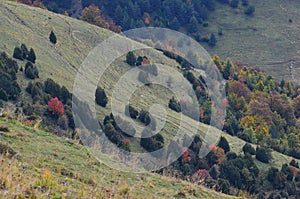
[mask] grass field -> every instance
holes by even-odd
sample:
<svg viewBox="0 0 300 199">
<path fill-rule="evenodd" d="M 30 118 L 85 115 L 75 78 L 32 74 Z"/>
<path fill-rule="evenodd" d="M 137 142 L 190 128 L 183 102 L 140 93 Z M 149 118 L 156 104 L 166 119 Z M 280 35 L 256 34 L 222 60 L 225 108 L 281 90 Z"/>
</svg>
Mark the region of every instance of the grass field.
<svg viewBox="0 0 300 199">
<path fill-rule="evenodd" d="M 217 36 L 218 42 L 216 48 L 205 47 L 212 55 L 216 53 L 224 59 L 228 57 L 235 61 L 240 61 L 245 64 L 252 65 L 262 68 L 269 74 L 276 77 L 280 80 L 283 78 L 287 80 L 291 80 L 291 73 L 289 68 L 293 60 L 294 61 L 292 73 L 294 74 L 294 80 L 299 83 L 300 65 L 300 38 L 299 34 L 300 28 L 300 17 L 299 13 L 300 5 L 299 1 L 289 0 L 249 0 L 250 4 L 255 6 L 255 11 L 254 16 L 249 17 L 244 14 L 244 9 L 241 4 L 238 9 L 234 9 L 227 5 L 217 4 L 218 8 L 210 16 L 208 29 L 202 28 L 203 34 L 208 30 L 217 34 L 220 28 L 223 32 L 223 36 Z M 292 22 L 288 22 L 291 18 Z"/>
</svg>

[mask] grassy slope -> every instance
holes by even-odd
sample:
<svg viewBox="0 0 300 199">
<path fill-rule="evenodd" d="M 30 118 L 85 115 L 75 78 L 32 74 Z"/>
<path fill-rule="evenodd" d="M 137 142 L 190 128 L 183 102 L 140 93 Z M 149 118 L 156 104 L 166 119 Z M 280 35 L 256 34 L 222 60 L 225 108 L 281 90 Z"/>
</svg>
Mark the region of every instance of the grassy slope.
<svg viewBox="0 0 300 199">
<path fill-rule="evenodd" d="M 187 182 L 165 177 L 155 174 L 142 174 L 124 173 L 113 170 L 97 161 L 97 160 L 90 156 L 88 151 L 83 146 L 75 144 L 74 141 L 59 138 L 36 128 L 28 127 L 14 120 L 9 120 L 5 118 L 0 118 L 0 125 L 9 126 L 10 132 L 6 133 L 0 131 L 0 145 L 3 144 L 10 147 L 18 153 L 11 159 L 0 154 L 1 165 L 0 176 L 0 198 L 11 198 L 16 194 L 26 191 L 36 194 L 39 198 L 43 198 L 63 196 L 69 198 L 96 198 L 112 196 L 116 198 L 144 198 L 145 194 L 149 198 L 173 198 L 177 195 L 184 195 L 188 198 L 234 198 L 226 196 Z"/>
<path fill-rule="evenodd" d="M 72 85 L 76 72 L 84 58 L 93 47 L 111 35 L 111 32 L 69 17 L 55 14 L 38 8 L 34 8 L 19 4 L 7 1 L 1 1 L 0 5 L 1 17 L 3 20 L 0 21 L 1 28 L 0 41 L 0 49 L 8 52 L 12 52 L 15 45 L 25 43 L 29 46 L 35 49 L 37 56 L 37 64 L 39 67 L 41 79 L 45 79 L 49 77 L 72 90 Z M 159 86 L 152 86 L 138 89 L 133 96 L 131 103 L 139 107 L 146 108 L 155 103 L 167 106 L 170 95 L 170 91 Z M 129 69 L 128 65 L 124 63 L 124 56 L 112 64 L 100 81 L 101 86 L 105 88 L 109 96 L 111 95 L 111 90 L 125 71 Z M 177 128 L 179 124 L 179 114 L 173 111 L 167 111 L 169 119 L 162 132 L 166 137 Z M 144 54 L 150 56 L 152 62 L 156 62 L 165 63 L 171 66 L 177 65 L 174 61 L 162 56 L 160 52 L 144 51 Z M 233 151 L 240 152 L 244 142 L 235 137 L 228 136 L 231 142 Z M 274 151 L 275 165 L 279 167 L 290 158 L 275 152 Z M 58 39 L 58 44 L 54 47 L 49 41 L 48 36 L 51 30 L 54 30 Z M 100 120 L 111 112 L 109 104 L 107 108 L 99 108 L 97 109 Z M 208 126 L 199 123 L 199 134 L 204 136 Z M 186 117 L 185 120 L 188 124 L 195 122 Z M 271 166 L 258 163 L 262 168 Z M 220 134 L 216 129 L 215 134 Z M 166 96 L 160 96 L 163 92 Z M 21 77 L 21 81 L 25 81 Z"/>
<path fill-rule="evenodd" d="M 45 79 L 50 77 L 61 84 L 66 86 L 71 89 L 76 70 L 80 65 L 84 58 L 95 45 L 108 37 L 111 33 L 107 31 L 71 18 L 51 13 L 37 8 L 33 8 L 11 2 L 0 2 L 0 13 L 1 17 L 0 26 L 0 49 L 8 52 L 12 52 L 15 45 L 26 43 L 28 47 L 33 47 L 37 55 L 37 63 L 39 67 L 41 79 Z M 167 97 L 168 91 L 158 86 L 146 87 L 137 91 L 132 99 L 132 103 L 145 108 L 149 107 L 153 102 L 167 106 L 169 98 Z M 100 82 L 101 86 L 104 87 L 109 95 L 111 94 L 111 89 L 124 71 L 130 68 L 124 62 L 124 57 L 122 57 L 112 65 Z M 178 114 L 172 111 L 168 111 L 168 115 L 169 119 L 162 133 L 167 137 L 179 125 Z M 273 165 L 280 167 L 282 163 L 286 163 L 290 158 L 275 152 L 273 154 L 274 158 L 272 164 L 264 164 L 257 162 L 261 169 L 266 169 Z M 244 142 L 237 138 L 226 135 L 230 142 L 233 151 L 240 153 Z M 58 39 L 58 43 L 55 48 L 49 41 L 48 36 L 51 30 L 54 30 Z M 98 112 L 100 119 L 111 112 L 108 106 L 107 108 L 98 108 Z M 201 133 L 202 137 L 208 127 L 202 124 L 196 124 L 200 126 Z M 173 66 L 177 65 L 174 61 L 163 58 L 163 62 Z M 66 167 L 70 167 L 70 162 L 58 161 L 55 156 L 51 158 L 61 164 L 65 164 Z M 51 147 L 56 149 L 55 143 L 44 150 L 51 151 Z M 155 97 L 155 93 L 160 94 L 165 92 L 166 96 Z M 151 61 L 155 62 L 158 58 L 151 56 Z M 186 122 L 190 123 L 195 121 L 186 118 Z M 59 143 L 59 139 L 49 136 L 54 139 Z M 21 77 L 19 81 L 25 81 Z M 111 171 L 108 175 L 114 175 Z M 84 156 L 81 160 L 85 162 Z M 220 133 L 215 129 L 216 134 Z M 17 144 L 16 147 L 21 147 Z M 38 146 L 44 146 L 43 144 Z M 121 175 L 120 177 L 127 175 Z"/>
<path fill-rule="evenodd" d="M 300 6 L 299 1 L 287 0 L 267 0 L 263 1 L 257 0 L 249 0 L 250 4 L 254 5 L 256 9 L 255 13 L 253 17 L 247 17 L 244 13 L 244 8 L 240 5 L 239 9 L 234 9 L 228 6 L 217 4 L 221 8 L 216 10 L 211 16 L 208 30 L 217 33 L 218 29 L 222 29 L 224 34 L 220 39 L 216 47 L 212 48 L 206 47 L 211 54 L 217 53 L 224 59 L 229 57 L 236 61 L 241 61 L 244 63 L 260 67 L 267 71 L 267 73 L 276 77 L 280 80 L 283 78 L 290 79 L 290 75 L 289 68 L 291 60 L 295 60 L 294 68 L 295 80 L 300 81 L 297 77 L 300 73 L 299 67 L 300 65 L 300 53 L 299 49 L 300 39 L 299 33 L 300 29 L 300 16 L 298 13 Z M 289 23 L 289 19 L 293 19 L 293 23 Z"/>
</svg>

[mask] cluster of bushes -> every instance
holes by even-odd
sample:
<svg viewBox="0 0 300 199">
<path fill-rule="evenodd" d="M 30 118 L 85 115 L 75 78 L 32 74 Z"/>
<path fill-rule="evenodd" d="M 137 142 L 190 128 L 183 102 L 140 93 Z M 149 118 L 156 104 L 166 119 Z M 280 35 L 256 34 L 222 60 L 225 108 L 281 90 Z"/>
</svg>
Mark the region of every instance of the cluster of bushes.
<svg viewBox="0 0 300 199">
<path fill-rule="evenodd" d="M 128 143 L 123 141 L 129 139 L 135 135 L 136 131 L 132 125 L 118 116 L 113 116 L 113 114 L 109 114 L 111 115 L 105 117 L 103 122 L 104 132 L 108 139 L 119 147 L 120 147 L 130 152 L 130 148 Z M 156 124 L 154 119 L 148 112 L 143 110 L 139 112 L 129 105 L 125 108 L 129 110 L 129 117 L 136 119 L 138 119 L 147 126 L 142 133 L 142 137 L 146 138 L 141 138 L 140 143 L 143 148 L 150 152 L 155 151 L 163 147 L 164 143 L 163 137 L 159 134 L 152 136 L 152 134 L 156 127 Z"/>
<path fill-rule="evenodd" d="M 0 100 L 6 101 L 10 100 L 14 100 L 17 99 L 21 92 L 21 89 L 16 80 L 17 80 L 17 74 L 19 67 L 17 63 L 17 62 L 10 58 L 8 56 L 6 53 L 2 52 L 0 55 Z"/>
<path fill-rule="evenodd" d="M 126 113 L 128 117 L 130 117 L 134 119 L 138 119 L 147 126 L 151 129 L 155 131 L 156 129 L 156 122 L 155 120 L 148 111 L 142 110 L 140 112 L 137 110 L 131 105 L 127 105 L 125 108 L 125 113 Z"/>
<path fill-rule="evenodd" d="M 300 176 L 298 171 L 299 166 L 295 160 L 292 160 L 289 165 L 286 164 L 282 165 L 281 171 L 275 168 L 270 168 L 267 175 L 261 174 L 252 157 L 255 154 L 257 159 L 265 163 L 270 160 L 270 151 L 263 147 L 259 147 L 255 150 L 250 144 L 246 143 L 243 148 L 245 155 L 238 155 L 233 152 L 230 152 L 230 147 L 225 137 L 221 137 L 217 146 L 212 146 L 211 151 L 205 158 L 201 159 L 198 158 L 198 154 L 203 143 L 199 137 L 195 136 L 189 148 L 184 150 L 182 156 L 176 161 L 166 168 L 162 169 L 159 173 L 171 170 L 179 175 L 185 176 L 190 180 L 194 182 L 200 182 L 208 187 L 224 193 L 234 195 L 241 190 L 247 191 L 249 194 L 261 197 L 267 197 L 273 194 L 287 197 L 296 195 L 300 192 L 296 185 L 300 181 Z M 168 150 L 169 152 L 179 149 L 171 143 Z M 276 189 L 270 194 L 264 194 L 270 189 Z M 192 140 L 187 135 L 183 142 Z M 151 135 L 151 131 L 143 133 L 147 136 Z M 155 140 L 148 139 L 148 143 L 153 140 L 153 145 L 155 145 Z M 269 180 L 269 184 L 265 181 Z"/>
<path fill-rule="evenodd" d="M 106 136 L 111 142 L 115 144 L 119 147 L 127 151 L 130 151 L 130 147 L 129 143 L 126 138 L 128 137 L 132 137 L 134 136 L 136 131 L 135 130 L 133 126 L 129 123 L 117 116 L 113 116 L 112 112 L 110 115 L 105 117 L 103 123 L 104 128 L 104 132 Z M 119 126 L 120 124 L 121 128 Z"/>
<path fill-rule="evenodd" d="M 149 152 L 153 152 L 158 150 L 164 147 L 164 139 L 162 135 L 158 133 L 154 135 L 153 136 L 153 131 L 149 128 L 145 128 L 142 133 L 142 137 L 140 141 L 141 146 Z"/>
<path fill-rule="evenodd" d="M 25 60 L 29 61 L 33 63 L 35 63 L 36 59 L 36 55 L 33 49 L 31 47 L 29 51 L 27 47 L 25 44 L 21 44 L 21 46 L 20 47 L 16 47 L 14 48 L 13 57 L 20 60 Z"/>
<path fill-rule="evenodd" d="M 166 56 L 172 59 L 176 60 L 177 63 L 180 64 L 181 68 L 185 70 L 190 70 L 194 68 L 194 66 L 190 63 L 188 62 L 182 57 L 181 56 L 167 50 L 161 50 L 165 56 Z M 159 50 L 161 49 L 156 49 Z"/>
<path fill-rule="evenodd" d="M 129 51 L 126 56 L 126 63 L 130 65 L 131 66 L 144 66 L 146 65 L 150 67 L 141 68 L 146 71 L 147 71 L 152 74 L 156 76 L 158 75 L 157 67 L 155 65 L 151 65 L 149 59 L 145 56 L 136 56 L 133 51 Z"/>
<path fill-rule="evenodd" d="M 62 86 L 62 87 L 53 80 L 49 78 L 43 83 L 39 80 L 35 80 L 28 83 L 26 90 L 31 96 L 34 102 L 38 102 L 45 105 L 49 100 L 50 98 L 54 98 L 56 97 L 61 100 L 64 104 L 70 104 L 72 99 L 72 95 L 65 86 Z"/>
<path fill-rule="evenodd" d="M 297 197 L 299 195 L 300 191 L 299 187 L 300 183 L 300 176 L 298 171 L 299 169 L 298 165 L 294 165 L 295 161 L 296 160 L 292 160 L 289 164 L 283 164 L 280 170 L 274 167 L 269 168 L 266 175 L 266 179 L 268 180 L 269 184 L 270 185 L 266 188 L 269 188 L 273 190 L 269 197 L 282 198 L 287 198 L 295 196 Z M 262 194 L 260 195 L 264 196 L 266 195 Z"/>
<path fill-rule="evenodd" d="M 31 95 L 33 104 L 28 104 L 23 106 L 23 113 L 30 117 L 35 116 L 40 116 L 48 118 L 42 121 L 47 125 L 54 128 L 57 124 L 62 130 L 68 130 L 68 128 L 74 129 L 75 127 L 72 111 L 72 95 L 65 86 L 61 86 L 51 79 L 49 77 L 44 83 L 37 79 L 28 83 L 28 85 L 26 88 L 26 92 Z"/>
</svg>

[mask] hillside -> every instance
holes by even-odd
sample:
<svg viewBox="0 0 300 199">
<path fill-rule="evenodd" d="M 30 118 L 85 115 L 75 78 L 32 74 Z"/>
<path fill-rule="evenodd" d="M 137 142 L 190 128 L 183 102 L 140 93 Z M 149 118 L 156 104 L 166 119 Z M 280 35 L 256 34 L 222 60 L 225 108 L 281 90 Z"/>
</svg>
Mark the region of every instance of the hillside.
<svg viewBox="0 0 300 199">
<path fill-rule="evenodd" d="M 77 70 L 84 59 L 90 50 L 106 38 L 112 33 L 108 31 L 72 18 L 50 12 L 37 8 L 30 7 L 22 4 L 17 4 L 13 2 L 5 1 L 1 0 L 0 7 L 0 11 L 2 18 L 0 24 L 1 28 L 0 33 L 0 49 L 11 55 L 15 46 L 18 46 L 23 43 L 32 48 L 37 52 L 37 64 L 38 68 L 41 73 L 41 78 L 45 79 L 49 77 L 65 85 L 70 89 Z M 58 39 L 56 46 L 53 45 L 49 40 L 49 35 L 51 31 L 54 31 Z"/>
<path fill-rule="evenodd" d="M 1 134 L 1 142 L 10 147 L 17 152 L 16 159 L 5 159 L 4 164 L 12 161 L 16 173 L 20 172 L 29 178 L 32 173 L 33 177 L 33 185 L 41 186 L 42 192 L 37 188 L 33 190 L 40 194 L 44 191 L 48 193 L 64 192 L 72 197 L 81 197 L 81 195 L 88 197 L 95 196 L 104 190 L 108 194 L 114 193 L 121 198 L 123 193 L 129 198 L 138 198 L 148 193 L 154 198 L 180 197 L 221 198 L 230 196 L 222 195 L 195 185 L 191 185 L 186 182 L 153 174 L 144 174 L 148 177 L 141 174 L 123 173 L 111 169 L 92 158 L 87 149 L 64 138 L 58 138 L 52 135 L 53 131 L 46 132 L 48 127 L 42 126 L 40 130 L 24 126 L 25 121 L 19 122 L 4 118 L 2 118 L 0 124 L 8 126 L 11 132 Z M 38 8 L 30 7 L 12 2 L 0 1 L 0 27 L 0 50 L 7 52 L 11 57 L 14 48 L 22 43 L 35 50 L 37 58 L 36 62 L 39 72 L 40 80 L 32 80 L 36 83 L 44 82 L 48 77 L 61 85 L 65 85 L 71 92 L 76 73 L 82 62 L 93 47 L 113 34 L 107 30 L 62 15 L 58 15 Z M 161 104 L 163 108 L 167 108 L 171 93 L 169 90 L 157 85 L 150 85 L 137 90 L 132 97 L 130 103 L 139 110 L 143 109 L 147 110 L 153 104 Z M 125 62 L 126 56 L 122 56 L 114 62 L 101 79 L 99 84 L 105 91 L 108 97 L 111 102 L 113 89 L 124 72 L 132 68 Z M 253 157 L 249 157 L 260 170 L 260 179 L 264 179 L 268 170 L 273 166 L 280 170 L 283 164 L 291 162 L 292 158 L 272 150 L 273 159 L 268 163 L 262 163 Z M 167 109 L 168 120 L 160 133 L 168 141 L 180 124 L 180 113 Z M 178 71 L 182 71 L 178 67 L 178 63 L 174 60 L 164 56 L 162 52 L 153 50 L 145 51 L 134 52 L 138 55 L 148 56 L 153 63 L 158 62 L 171 66 Z M 199 126 L 198 132 L 199 138 L 204 138 L 209 127 L 213 136 L 219 136 L 222 132 L 183 115 L 185 124 L 192 126 Z M 231 150 L 244 159 L 242 148 L 246 142 L 238 138 L 222 133 L 229 143 Z M 32 104 L 31 96 L 25 90 L 29 81 L 21 72 L 17 72 L 18 82 L 22 88 L 21 101 Z M 97 105 L 97 112 L 100 123 L 111 113 L 110 103 L 104 108 Z M 131 151 L 145 151 L 140 145 L 140 140 L 126 137 L 130 142 Z M 54 46 L 49 40 L 49 34 L 53 29 L 59 42 Z M 265 182 L 269 192 L 273 191 L 269 182 Z M 18 61 L 19 66 L 25 66 L 25 61 Z M 9 102 L 5 108 L 8 109 L 14 105 Z M 19 163 L 24 163 L 23 169 L 18 167 Z M 234 188 L 233 194 L 238 194 L 238 189 Z M 120 97 L 126 90 L 119 90 Z M 44 180 L 38 181 L 40 174 Z M 23 190 L 31 188 L 26 185 Z M 189 128 L 185 133 L 190 134 Z M 41 184 L 46 184 L 44 189 Z M 64 174 L 69 180 L 65 180 Z M 125 89 L 130 90 L 131 86 Z M 158 116 L 158 120 L 163 119 Z M 4 171 L 9 170 L 5 167 Z M 37 107 L 41 104 L 37 103 Z M 179 193 L 183 189 L 183 193 Z"/>
<path fill-rule="evenodd" d="M 280 80 L 283 78 L 287 80 L 300 81 L 296 78 L 299 73 L 299 50 L 297 47 L 299 44 L 299 16 L 296 12 L 300 9 L 298 1 L 269 0 L 265 1 L 253 0 L 242 0 L 190 1 L 173 1 L 139 0 L 135 0 L 128 2 L 119 1 L 109 2 L 98 0 L 91 0 L 77 3 L 73 5 L 68 1 L 62 4 L 58 1 L 51 1 L 43 0 L 44 4 L 52 11 L 62 13 L 67 10 L 72 15 L 77 17 L 84 7 L 94 4 L 101 9 L 103 14 L 111 18 L 125 30 L 142 26 L 152 25 L 156 27 L 161 26 L 170 28 L 194 35 L 203 37 L 208 36 L 212 33 L 217 36 L 217 45 L 213 47 L 203 43 L 211 54 L 219 54 L 224 60 L 228 57 L 235 61 L 240 61 L 248 65 L 252 65 L 257 66 L 265 70 L 270 74 Z M 255 11 L 253 16 L 247 16 L 244 13 L 248 6 L 254 6 Z M 195 17 L 192 21 L 192 16 L 196 17 L 196 21 L 200 24 L 195 26 Z M 144 21 L 147 17 L 149 22 Z M 291 64 L 293 68 L 290 70 Z M 75 9 L 77 12 L 73 13 Z"/>
<path fill-rule="evenodd" d="M 281 80 L 281 79 L 292 80 L 290 67 L 293 64 L 292 72 L 294 77 L 293 81 L 299 82 L 298 78 L 299 74 L 300 55 L 298 46 L 300 41 L 299 34 L 299 22 L 300 18 L 297 13 L 300 8 L 300 4 L 296 1 L 271 0 L 265 1 L 253 0 L 249 2 L 255 6 L 255 11 L 254 16 L 250 17 L 243 14 L 242 5 L 237 9 L 218 4 L 219 9 L 217 9 L 209 20 L 209 26 L 205 31 L 217 33 L 221 28 L 223 35 L 218 37 L 218 44 L 213 48 L 207 48 L 211 54 L 215 53 L 219 55 L 224 59 L 228 57 L 235 61 L 240 61 L 246 64 L 256 66 L 261 68 L 271 75 Z"/>
<path fill-rule="evenodd" d="M 0 131 L 0 159 L 1 163 L 0 178 L 1 187 L 0 192 L 0 198 L 22 198 L 26 197 L 49 198 L 142 198 L 147 194 L 147 198 L 179 198 L 183 197 L 188 198 L 233 198 L 184 181 L 179 180 L 171 177 L 164 177 L 157 174 L 140 174 L 124 173 L 114 170 L 100 163 L 81 145 L 76 144 L 73 140 L 59 138 L 55 136 L 33 127 L 27 126 L 15 120 L 12 120 L 2 116 L 0 120 L 0 126 L 4 125 L 9 128 L 9 132 Z M 7 151 L 7 146 L 14 151 L 9 150 Z"/>
</svg>

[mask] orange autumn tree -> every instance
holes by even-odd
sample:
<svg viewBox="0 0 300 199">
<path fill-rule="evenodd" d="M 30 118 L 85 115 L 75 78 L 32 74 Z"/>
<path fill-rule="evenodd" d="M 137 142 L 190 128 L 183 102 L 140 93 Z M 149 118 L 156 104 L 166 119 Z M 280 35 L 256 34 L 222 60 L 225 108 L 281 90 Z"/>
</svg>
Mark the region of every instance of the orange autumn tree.
<svg viewBox="0 0 300 199">
<path fill-rule="evenodd" d="M 81 15 L 80 19 L 87 22 L 92 24 L 106 29 L 110 29 L 110 30 L 118 33 L 121 32 L 121 26 L 117 26 L 112 20 L 108 20 L 105 16 L 101 15 L 101 11 L 98 7 L 93 4 L 88 7 L 84 8 L 81 14 Z"/>
<path fill-rule="evenodd" d="M 211 148 L 211 152 L 215 155 L 216 158 L 215 163 L 220 163 L 224 161 L 226 157 L 226 153 L 225 153 L 224 149 L 213 144 L 209 147 Z"/>
<path fill-rule="evenodd" d="M 46 7 L 41 0 L 36 0 L 33 2 L 33 6 L 36 7 L 38 7 L 44 9 L 48 9 Z"/>
</svg>

